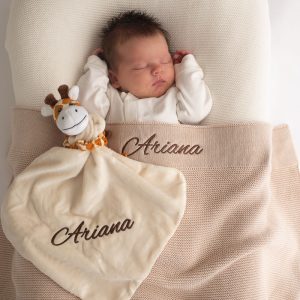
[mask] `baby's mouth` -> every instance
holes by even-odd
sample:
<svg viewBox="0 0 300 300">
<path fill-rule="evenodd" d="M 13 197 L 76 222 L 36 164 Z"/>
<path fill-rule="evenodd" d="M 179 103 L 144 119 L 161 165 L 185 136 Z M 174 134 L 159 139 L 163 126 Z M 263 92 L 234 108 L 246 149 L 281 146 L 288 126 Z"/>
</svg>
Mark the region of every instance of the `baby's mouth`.
<svg viewBox="0 0 300 300">
<path fill-rule="evenodd" d="M 166 82 L 164 81 L 166 80 L 161 79 L 157 80 L 151 85 L 154 86 L 160 85 Z"/>
</svg>

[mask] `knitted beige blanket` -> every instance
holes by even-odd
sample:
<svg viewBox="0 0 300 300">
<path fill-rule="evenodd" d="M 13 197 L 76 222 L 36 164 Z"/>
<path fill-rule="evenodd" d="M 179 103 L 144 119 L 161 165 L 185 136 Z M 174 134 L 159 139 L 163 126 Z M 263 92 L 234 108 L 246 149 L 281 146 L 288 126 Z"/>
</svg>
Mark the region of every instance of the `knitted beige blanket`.
<svg viewBox="0 0 300 300">
<path fill-rule="evenodd" d="M 177 230 L 156 262 L 150 274 L 140 286 L 132 298 L 136 300 L 231 299 L 245 300 L 272 299 L 298 299 L 300 294 L 299 241 L 300 243 L 300 180 L 298 164 L 288 127 L 283 125 L 275 128 L 268 124 L 257 123 L 253 124 L 212 125 L 200 127 L 183 125 L 141 124 L 109 125 L 109 147 L 118 152 L 125 152 L 129 158 L 139 161 L 178 168 L 185 175 L 187 182 L 187 204 L 185 214 Z M 1 232 L 0 239 L 0 299 L 10 300 L 19 299 L 41 300 L 46 299 L 78 299 L 52 281 L 15 252 Z M 9 155 L 14 174 L 17 174 L 36 157 L 54 145 L 60 145 L 63 139 L 49 120 L 43 119 L 38 111 L 16 109 L 14 113 L 13 139 Z"/>
</svg>

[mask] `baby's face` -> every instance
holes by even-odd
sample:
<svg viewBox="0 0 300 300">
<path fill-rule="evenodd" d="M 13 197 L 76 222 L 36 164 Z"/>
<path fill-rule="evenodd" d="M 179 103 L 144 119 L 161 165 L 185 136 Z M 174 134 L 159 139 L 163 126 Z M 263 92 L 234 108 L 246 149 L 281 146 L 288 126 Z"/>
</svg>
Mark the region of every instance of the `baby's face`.
<svg viewBox="0 0 300 300">
<path fill-rule="evenodd" d="M 169 51 L 167 43 L 163 35 L 159 34 L 153 36 L 145 37 L 132 38 L 118 47 L 118 55 L 117 70 L 109 70 L 111 83 L 115 88 L 119 88 L 127 92 L 129 92 L 138 98 L 159 97 L 163 95 L 174 83 L 175 75 L 173 61 Z"/>
</svg>

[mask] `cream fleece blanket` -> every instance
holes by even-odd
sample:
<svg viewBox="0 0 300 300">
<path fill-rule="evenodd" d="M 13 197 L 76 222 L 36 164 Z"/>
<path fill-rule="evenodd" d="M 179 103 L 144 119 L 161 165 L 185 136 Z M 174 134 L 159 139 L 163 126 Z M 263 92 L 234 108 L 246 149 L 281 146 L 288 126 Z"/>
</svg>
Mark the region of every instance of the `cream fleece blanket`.
<svg viewBox="0 0 300 300">
<path fill-rule="evenodd" d="M 200 299 L 277 300 L 298 299 L 300 294 L 300 178 L 298 164 L 288 126 L 273 127 L 264 123 L 250 123 L 199 127 L 178 125 L 144 124 L 110 125 L 110 146 L 118 152 L 125 151 L 135 160 L 178 168 L 184 173 L 187 183 L 187 203 L 184 216 L 178 228 L 157 260 L 149 275 L 138 288 L 131 299 L 138 300 L 165 300 Z M 4 258 L 0 263 L 0 300 L 45 300 L 56 299 L 73 300 L 77 298 L 63 289 L 34 267 L 31 263 L 16 252 L 0 233 L 0 257 Z M 16 109 L 14 113 L 13 138 L 9 157 L 15 174 L 18 173 L 36 157 L 54 145 L 60 144 L 62 139 L 51 121 L 44 120 L 39 113 L 30 110 Z M 38 131 L 31 130 L 34 126 L 39 127 Z"/>
<path fill-rule="evenodd" d="M 139 162 L 120 155 L 104 146 L 100 146 L 91 151 L 53 147 L 35 159 L 22 173 L 17 176 L 11 185 L 1 207 L 1 220 L 4 233 L 18 252 L 25 258 L 30 261 L 40 270 L 68 291 L 85 300 L 123 300 L 130 299 L 137 288 L 150 272 L 153 265 L 168 241 L 175 231 L 184 214 L 186 199 L 186 185 L 184 176 L 177 169 L 157 166 Z M 98 127 L 103 127 L 104 121 L 92 116 L 85 131 L 77 136 L 68 138 L 70 143 L 80 140 L 89 140 L 100 133 Z"/>
</svg>

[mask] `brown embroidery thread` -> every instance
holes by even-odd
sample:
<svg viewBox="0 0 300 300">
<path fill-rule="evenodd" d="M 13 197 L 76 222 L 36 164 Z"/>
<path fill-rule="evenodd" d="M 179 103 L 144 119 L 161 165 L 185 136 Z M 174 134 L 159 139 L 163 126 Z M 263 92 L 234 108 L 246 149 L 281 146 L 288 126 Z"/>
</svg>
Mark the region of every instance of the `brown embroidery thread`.
<svg viewBox="0 0 300 300">
<path fill-rule="evenodd" d="M 82 231 L 82 227 L 84 226 L 84 221 L 81 222 L 73 232 L 69 232 L 69 228 L 68 227 L 64 227 L 58 230 L 53 236 L 51 240 L 51 242 L 54 246 L 58 246 L 63 244 L 69 240 L 73 235 L 74 237 L 74 243 L 79 243 L 78 239 L 80 238 L 84 238 L 86 240 L 94 239 L 103 237 L 104 235 L 108 235 L 112 234 L 116 232 L 124 231 L 133 227 L 134 223 L 135 222 L 129 219 L 125 219 L 122 223 L 118 221 L 115 225 L 114 223 L 110 226 L 106 225 L 102 226 L 99 231 L 99 225 L 97 225 L 90 235 L 90 231 L 91 232 L 88 228 L 85 227 Z M 60 242 L 55 241 L 61 233 L 61 235 L 66 238 L 62 241 Z M 62 233 L 65 232 L 64 234 Z"/>
<path fill-rule="evenodd" d="M 165 144 L 161 146 L 161 144 L 157 141 L 152 141 L 155 139 L 156 135 L 157 134 L 153 134 L 152 136 L 147 139 L 144 143 L 140 143 L 140 139 L 137 137 L 133 137 L 126 142 L 123 147 L 121 153 L 126 153 L 126 156 L 130 156 L 141 150 L 144 150 L 144 155 L 149 155 L 149 151 L 152 151 L 157 154 L 159 153 L 182 154 L 186 155 L 188 154 L 192 155 L 195 154 L 199 154 L 203 151 L 203 147 L 197 144 L 192 146 L 188 144 L 189 145 L 180 145 L 173 143 L 172 145 L 169 141 Z M 132 145 L 136 147 L 132 152 L 128 152 L 127 149 L 128 148 Z"/>
</svg>

